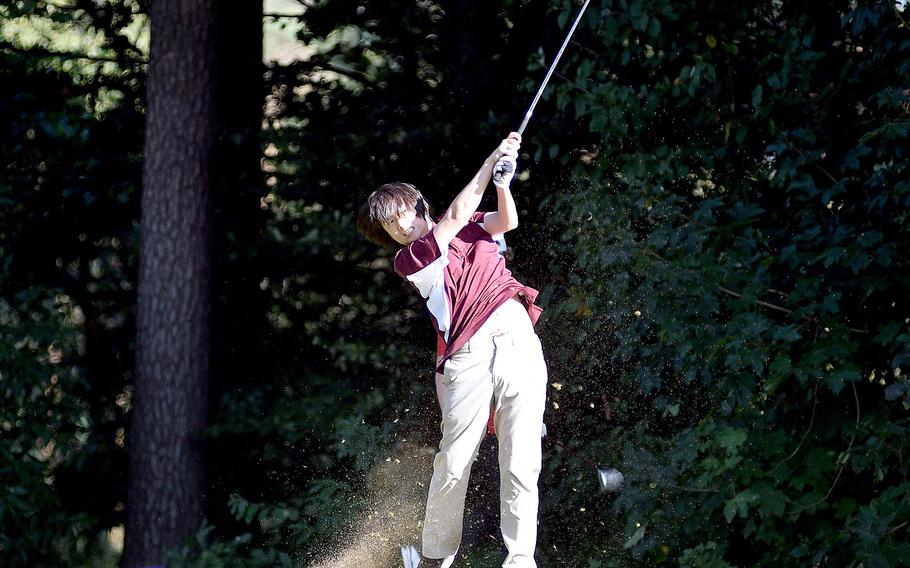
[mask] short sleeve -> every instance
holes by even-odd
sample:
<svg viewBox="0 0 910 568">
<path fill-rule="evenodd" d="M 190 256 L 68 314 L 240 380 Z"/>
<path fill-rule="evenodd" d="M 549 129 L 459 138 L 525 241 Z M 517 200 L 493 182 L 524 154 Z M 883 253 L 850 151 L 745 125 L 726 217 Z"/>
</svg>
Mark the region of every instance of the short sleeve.
<svg viewBox="0 0 910 568">
<path fill-rule="evenodd" d="M 483 223 L 484 219 L 487 214 L 487 212 L 476 212 L 474 213 L 473 213 L 470 219 L 471 222 L 479 223 Z"/>
<path fill-rule="evenodd" d="M 404 277 L 410 276 L 426 267 L 441 256 L 439 246 L 433 234 L 433 231 L 429 231 L 426 235 L 399 250 L 394 257 L 394 268 L 397 273 Z"/>
<path fill-rule="evenodd" d="M 422 297 L 426 299 L 426 304 L 439 332 L 447 339 L 451 320 L 451 312 L 445 286 L 445 271 L 449 261 L 448 254 L 442 255 L 441 250 L 448 251 L 448 243 L 438 243 L 434 230 L 403 248 L 395 255 L 394 266 L 397 273 L 413 284 Z"/>
</svg>

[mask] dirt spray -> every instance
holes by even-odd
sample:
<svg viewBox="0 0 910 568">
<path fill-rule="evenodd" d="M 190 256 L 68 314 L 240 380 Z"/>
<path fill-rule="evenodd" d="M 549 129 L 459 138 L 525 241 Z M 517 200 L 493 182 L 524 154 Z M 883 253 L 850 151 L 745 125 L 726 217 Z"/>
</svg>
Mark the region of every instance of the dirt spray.
<svg viewBox="0 0 910 568">
<path fill-rule="evenodd" d="M 312 565 L 311 568 L 397 568 L 401 566 L 400 545 L 407 543 L 419 544 L 428 482 L 431 476 L 434 448 L 410 443 L 401 445 L 393 454 L 373 468 L 368 475 L 366 497 L 368 505 L 363 515 L 352 520 L 350 525 L 338 536 L 336 548 L 327 552 L 327 558 Z"/>
</svg>

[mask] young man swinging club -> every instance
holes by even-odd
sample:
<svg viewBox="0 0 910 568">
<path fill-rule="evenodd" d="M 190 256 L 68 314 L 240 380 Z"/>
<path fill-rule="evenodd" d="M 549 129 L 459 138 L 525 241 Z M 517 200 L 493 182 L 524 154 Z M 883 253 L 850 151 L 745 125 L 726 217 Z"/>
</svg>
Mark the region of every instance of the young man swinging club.
<svg viewBox="0 0 910 568">
<path fill-rule="evenodd" d="M 538 292 L 518 282 L 507 269 L 493 236 L 514 229 L 519 222 L 510 186 L 522 137 L 514 131 L 495 149 L 447 209 L 435 222 L 430 218 L 427 204 L 420 192 L 408 183 L 389 183 L 370 194 L 358 217 L 358 228 L 371 242 L 398 249 L 394 259 L 395 271 L 414 285 L 424 299 L 439 337 L 437 367 L 442 413 L 442 434 L 428 494 L 422 538 L 422 567 L 450 567 L 461 542 L 464 506 L 470 469 L 486 431 L 491 410 L 499 447 L 501 530 L 508 552 L 503 568 L 536 568 L 534 557 L 537 536 L 538 478 L 541 466 L 541 434 L 546 392 L 547 372 L 539 340 L 533 328 L 541 309 L 533 304 Z M 482 213 L 476 211 L 492 177 L 498 197 L 497 212 Z"/>
</svg>

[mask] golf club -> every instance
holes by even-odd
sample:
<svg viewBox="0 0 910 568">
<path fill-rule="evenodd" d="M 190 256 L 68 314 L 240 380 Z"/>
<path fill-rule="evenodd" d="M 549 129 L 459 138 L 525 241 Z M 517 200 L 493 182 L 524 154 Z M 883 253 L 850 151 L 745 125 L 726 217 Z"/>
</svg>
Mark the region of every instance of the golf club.
<svg viewBox="0 0 910 568">
<path fill-rule="evenodd" d="M 590 1 L 586 0 L 577 15 L 564 41 L 550 66 L 546 75 L 527 111 L 521 124 L 517 132 L 522 135 L 526 127 L 530 120 L 536 106 L 566 47 L 582 17 Z"/>
<path fill-rule="evenodd" d="M 533 112 L 547 85 L 566 47 L 582 17 L 590 1 L 591 0 L 585 0 L 575 19 L 558 52 L 549 67 L 548 71 L 526 113 L 522 122 L 517 131 L 517 132 L 522 135 L 533 114 Z M 515 167 L 513 162 L 506 160 L 502 160 L 497 164 L 493 174 L 493 180 L 495 184 L 499 185 L 504 175 L 510 174 Z"/>
</svg>

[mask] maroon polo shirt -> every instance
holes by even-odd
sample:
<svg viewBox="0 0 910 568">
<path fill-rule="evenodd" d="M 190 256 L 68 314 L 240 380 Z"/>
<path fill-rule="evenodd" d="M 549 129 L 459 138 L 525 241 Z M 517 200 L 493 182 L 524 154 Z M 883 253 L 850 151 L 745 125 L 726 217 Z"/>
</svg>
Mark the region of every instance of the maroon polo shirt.
<svg viewBox="0 0 910 568">
<path fill-rule="evenodd" d="M 494 238 L 484 229 L 483 222 L 486 213 L 476 212 L 468 223 L 449 243 L 439 243 L 433 231 L 399 250 L 394 259 L 394 270 L 413 284 L 427 301 L 427 306 L 439 338 L 438 347 L 437 372 L 441 369 L 445 360 L 463 346 L 497 308 L 512 297 L 519 296 L 535 325 L 542 309 L 534 304 L 539 291 L 519 283 L 505 266 L 505 261 Z M 445 255 L 440 251 L 441 246 L 446 248 Z"/>
</svg>

